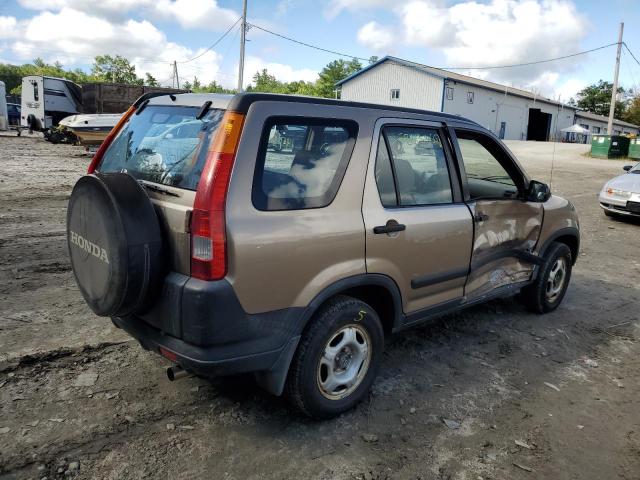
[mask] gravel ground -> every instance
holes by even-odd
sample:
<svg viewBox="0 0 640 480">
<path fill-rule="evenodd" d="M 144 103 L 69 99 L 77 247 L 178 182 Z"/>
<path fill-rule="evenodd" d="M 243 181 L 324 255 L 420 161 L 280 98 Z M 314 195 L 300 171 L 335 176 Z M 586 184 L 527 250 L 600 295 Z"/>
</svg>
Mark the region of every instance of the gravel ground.
<svg viewBox="0 0 640 480">
<path fill-rule="evenodd" d="M 531 315 L 513 299 L 495 301 L 411 330 L 388 340 L 383 365 L 369 399 L 354 410 L 329 422 L 313 422 L 289 410 L 286 402 L 261 391 L 248 376 L 208 381 L 191 377 L 172 384 L 165 379 L 163 358 L 144 351 L 106 319 L 96 318 L 84 304 L 74 282 L 65 247 L 65 208 L 71 188 L 91 159 L 77 146 L 51 145 L 38 138 L 0 136 L 0 479 L 76 478 L 99 479 L 175 478 L 458 479 L 640 479 L 640 363 L 638 291 L 640 268 L 637 252 L 640 224 L 608 220 L 598 208 L 596 194 L 607 179 L 620 173 L 623 162 L 585 158 L 586 146 L 556 144 L 553 192 L 571 198 L 581 215 L 582 248 L 570 289 L 560 310 L 545 316 Z M 554 144 L 514 142 L 508 143 L 534 178 L 549 182 Z"/>
</svg>

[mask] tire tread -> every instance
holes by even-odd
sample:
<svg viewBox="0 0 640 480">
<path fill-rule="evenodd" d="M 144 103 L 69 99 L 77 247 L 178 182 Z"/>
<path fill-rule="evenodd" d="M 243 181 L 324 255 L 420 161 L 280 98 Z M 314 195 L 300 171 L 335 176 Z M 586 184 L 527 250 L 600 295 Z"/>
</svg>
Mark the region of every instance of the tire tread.
<svg viewBox="0 0 640 480">
<path fill-rule="evenodd" d="M 293 406 L 305 415 L 314 418 L 324 418 L 310 409 L 305 403 L 303 387 L 305 381 L 304 374 L 304 360 L 307 354 L 312 348 L 318 337 L 322 336 L 327 327 L 327 323 L 334 317 L 338 315 L 343 311 L 352 307 L 365 305 L 372 310 L 370 306 L 355 298 L 344 295 L 338 295 L 331 299 L 315 314 L 307 328 L 304 332 L 292 361 L 285 386 L 285 395 L 289 400 Z"/>
</svg>

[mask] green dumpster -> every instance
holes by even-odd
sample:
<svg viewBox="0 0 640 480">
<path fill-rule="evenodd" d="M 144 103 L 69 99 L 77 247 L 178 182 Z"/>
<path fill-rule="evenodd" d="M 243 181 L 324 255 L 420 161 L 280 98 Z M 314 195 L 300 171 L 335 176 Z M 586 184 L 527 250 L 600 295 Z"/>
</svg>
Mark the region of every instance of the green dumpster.
<svg viewBox="0 0 640 480">
<path fill-rule="evenodd" d="M 628 157 L 633 159 L 640 160 L 640 138 L 634 138 L 630 140 Z"/>
<path fill-rule="evenodd" d="M 591 152 L 591 156 L 601 158 L 612 158 L 627 157 L 629 150 L 629 138 L 624 136 L 616 135 L 611 136 L 609 135 L 592 135 Z"/>
</svg>

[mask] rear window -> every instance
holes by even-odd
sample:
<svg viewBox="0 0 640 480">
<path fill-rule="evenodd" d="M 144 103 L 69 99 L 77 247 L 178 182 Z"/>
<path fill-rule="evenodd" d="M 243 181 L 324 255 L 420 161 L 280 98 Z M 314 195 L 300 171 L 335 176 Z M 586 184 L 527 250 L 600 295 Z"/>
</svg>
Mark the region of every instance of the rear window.
<svg viewBox="0 0 640 480">
<path fill-rule="evenodd" d="M 138 114 L 134 114 L 118 135 L 106 152 L 98 169 L 102 172 L 127 172 L 137 179 L 192 190 L 196 190 L 200 175 L 205 164 L 209 142 L 216 131 L 222 118 L 224 110 L 212 109 L 200 121 L 195 118 L 202 107 L 168 106 L 155 106 L 149 105 Z"/>
<path fill-rule="evenodd" d="M 256 165 L 252 197 L 254 206 L 260 210 L 287 210 L 325 207 L 333 200 L 341 182 L 354 146 L 357 133 L 357 126 L 355 122 L 330 119 L 290 118 L 276 118 L 268 119 L 263 132 L 260 149 Z"/>
</svg>

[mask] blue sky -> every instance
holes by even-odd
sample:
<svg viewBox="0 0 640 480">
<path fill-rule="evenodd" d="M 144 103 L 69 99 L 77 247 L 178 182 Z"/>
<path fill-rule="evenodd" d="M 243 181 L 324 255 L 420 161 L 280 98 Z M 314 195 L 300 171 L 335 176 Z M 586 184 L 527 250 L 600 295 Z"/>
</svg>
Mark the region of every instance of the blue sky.
<svg viewBox="0 0 640 480">
<path fill-rule="evenodd" d="M 640 30 L 634 27 L 640 19 L 636 0 L 611 0 L 604 6 L 602 1 L 534 0 L 495 0 L 477 1 L 410 0 L 402 3 L 393 0 L 249 0 L 249 21 L 302 41 L 366 58 L 388 54 L 435 66 L 468 66 L 478 67 L 526 62 L 574 53 L 616 41 L 619 21 L 626 21 L 625 41 L 640 60 Z M 38 56 L 70 66 L 88 68 L 92 56 L 103 53 L 122 54 L 133 60 L 140 74 L 149 70 L 159 81 L 171 81 L 171 60 L 184 61 L 202 53 L 238 18 L 242 0 L 4 0 L 0 0 L 0 62 L 24 63 Z M 566 100 L 580 88 L 601 78 L 611 80 L 616 47 L 606 49 L 573 59 L 529 67 L 497 70 L 474 70 L 472 75 L 535 90 Z M 301 46 L 251 28 L 248 34 L 246 80 L 258 69 L 266 68 L 282 80 L 313 79 L 325 64 L 338 57 Z M 205 81 L 215 80 L 231 87 L 236 81 L 239 29 L 235 28 L 227 37 L 196 60 L 179 65 L 180 77 L 190 79 L 195 75 Z M 634 87 L 640 80 L 640 66 L 625 52 L 622 59 L 621 78 L 624 87 Z"/>
</svg>

